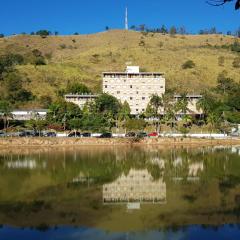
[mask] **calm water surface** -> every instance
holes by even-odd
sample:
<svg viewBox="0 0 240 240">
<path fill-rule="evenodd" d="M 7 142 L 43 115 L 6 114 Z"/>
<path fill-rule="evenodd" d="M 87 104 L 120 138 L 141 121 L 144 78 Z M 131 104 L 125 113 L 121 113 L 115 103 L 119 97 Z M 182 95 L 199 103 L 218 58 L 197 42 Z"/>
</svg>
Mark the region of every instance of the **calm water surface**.
<svg viewBox="0 0 240 240">
<path fill-rule="evenodd" d="M 62 148 L 0 149 L 0 240 L 23 240 L 88 239 L 165 239 L 175 239 L 179 240 L 192 239 L 240 239 L 240 147 L 197 148 L 193 149 L 182 148 L 172 149 L 161 149 L 154 146 L 150 147 L 102 147 Z"/>
</svg>

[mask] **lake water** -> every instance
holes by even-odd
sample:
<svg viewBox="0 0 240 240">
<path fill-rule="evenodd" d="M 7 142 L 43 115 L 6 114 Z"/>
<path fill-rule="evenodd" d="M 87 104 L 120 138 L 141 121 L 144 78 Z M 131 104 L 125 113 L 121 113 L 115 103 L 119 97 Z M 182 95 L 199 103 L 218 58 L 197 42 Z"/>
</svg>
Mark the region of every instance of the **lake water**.
<svg viewBox="0 0 240 240">
<path fill-rule="evenodd" d="M 0 240 L 43 240 L 107 239 L 119 240 L 124 239 L 172 239 L 182 240 L 189 239 L 193 240 L 204 239 L 218 240 L 227 239 L 240 239 L 240 147 L 170 148 L 162 149 L 155 146 L 144 147 L 87 147 L 75 148 L 71 147 L 63 148 L 29 148 L 0 149 Z"/>
</svg>

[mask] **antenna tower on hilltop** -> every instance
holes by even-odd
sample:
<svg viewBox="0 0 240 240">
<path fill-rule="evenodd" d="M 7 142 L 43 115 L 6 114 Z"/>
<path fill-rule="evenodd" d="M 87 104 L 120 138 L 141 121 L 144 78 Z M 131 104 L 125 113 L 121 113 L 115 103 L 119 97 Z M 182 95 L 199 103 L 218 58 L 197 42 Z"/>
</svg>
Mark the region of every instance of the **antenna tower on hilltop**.
<svg viewBox="0 0 240 240">
<path fill-rule="evenodd" d="M 128 30 L 128 9 L 126 6 L 125 19 L 125 30 Z"/>
</svg>

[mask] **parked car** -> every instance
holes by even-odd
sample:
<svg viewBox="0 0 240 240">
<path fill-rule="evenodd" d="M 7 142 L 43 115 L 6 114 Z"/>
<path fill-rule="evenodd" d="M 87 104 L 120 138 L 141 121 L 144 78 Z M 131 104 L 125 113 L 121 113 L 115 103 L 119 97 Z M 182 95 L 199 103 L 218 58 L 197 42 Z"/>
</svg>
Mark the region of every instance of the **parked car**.
<svg viewBox="0 0 240 240">
<path fill-rule="evenodd" d="M 138 138 L 143 138 L 148 137 L 148 134 L 145 132 L 138 132 L 137 135 Z"/>
<path fill-rule="evenodd" d="M 83 137 L 91 137 L 91 133 L 87 132 L 83 133 L 80 135 Z"/>
<path fill-rule="evenodd" d="M 124 136 L 127 137 L 135 137 L 136 135 L 136 133 L 134 132 L 129 132 Z"/>
<path fill-rule="evenodd" d="M 81 137 L 81 133 L 77 131 L 76 132 L 72 132 L 68 134 L 68 137 Z"/>
<path fill-rule="evenodd" d="M 108 133 L 103 133 L 98 137 L 101 138 L 112 138 L 112 133 L 110 133 L 106 132 Z"/>
<path fill-rule="evenodd" d="M 156 132 L 152 132 L 147 135 L 150 137 L 158 137 L 158 133 Z"/>
<path fill-rule="evenodd" d="M 47 132 L 42 136 L 47 137 L 55 137 L 58 135 L 54 132 Z"/>
<path fill-rule="evenodd" d="M 4 132 L 0 132 L 0 137 L 6 137 L 6 134 Z"/>
<path fill-rule="evenodd" d="M 36 136 L 36 132 L 30 130 L 27 130 L 23 131 L 19 133 L 19 137 L 35 137 Z"/>
</svg>

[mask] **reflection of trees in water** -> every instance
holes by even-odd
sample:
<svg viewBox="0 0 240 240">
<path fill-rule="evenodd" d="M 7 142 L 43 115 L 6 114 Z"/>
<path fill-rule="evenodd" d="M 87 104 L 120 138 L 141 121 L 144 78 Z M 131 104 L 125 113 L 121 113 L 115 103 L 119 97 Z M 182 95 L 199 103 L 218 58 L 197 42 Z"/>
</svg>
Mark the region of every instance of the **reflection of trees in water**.
<svg viewBox="0 0 240 240">
<path fill-rule="evenodd" d="M 19 194 L 18 198 L 11 198 L 8 208 L 18 210 L 23 214 L 26 208 L 30 213 L 36 214 L 34 199 L 45 200 L 46 205 L 50 202 L 53 209 L 47 209 L 45 205 L 37 204 L 38 208 L 52 215 L 56 214 L 56 219 L 60 218 L 58 213 L 62 210 L 61 218 L 70 223 L 73 217 L 80 221 L 80 216 L 85 216 L 86 210 L 89 216 L 95 216 L 90 219 L 97 219 L 96 214 L 100 219 L 100 214 L 107 214 L 108 209 L 104 209 L 101 204 L 102 190 L 99 186 L 113 182 L 123 175 L 128 176 L 130 170 L 147 170 L 156 182 L 161 178 L 166 185 L 166 193 L 171 195 L 167 197 L 167 204 L 175 201 L 179 203 L 176 213 L 183 216 L 185 214 L 193 219 L 201 217 L 214 219 L 218 214 L 237 216 L 240 212 L 240 198 L 236 191 L 240 182 L 240 164 L 238 152 L 233 152 L 229 149 L 215 149 L 214 151 L 210 148 L 188 149 L 159 149 L 155 146 L 150 147 L 88 147 L 41 151 L 28 152 L 27 154 L 5 153 L 0 152 L 0 205 L 8 199 L 7 194 Z M 35 168 L 13 168 L 14 164 L 9 169 L 7 162 L 23 162 L 27 160 L 33 160 L 37 163 Z M 161 215 L 159 219 L 163 219 L 168 224 L 175 223 L 174 214 L 168 210 Z M 198 181 L 192 181 L 189 177 L 198 177 Z M 213 195 L 215 199 L 208 198 L 207 194 Z M 18 204 L 14 205 L 19 200 L 23 207 Z M 84 208 L 80 214 L 79 206 Z M 77 216 L 67 215 L 74 212 Z M 188 206 L 191 211 L 181 206 Z M 181 181 L 173 181 L 178 177 Z M 46 165 L 42 169 L 43 161 Z M 62 208 L 58 210 L 58 205 Z M 206 202 L 209 199 L 213 201 Z M 29 203 L 25 202 L 26 198 Z"/>
<path fill-rule="evenodd" d="M 0 152 L 0 173 L 8 168 L 13 177 L 15 171 L 18 176 L 19 172 L 29 176 L 38 172 L 43 176 L 47 176 L 51 178 L 54 183 L 63 183 L 70 182 L 75 179 L 80 175 L 93 178 L 96 183 L 104 183 L 114 181 L 123 173 L 127 176 L 131 169 L 147 169 L 154 179 L 159 179 L 163 177 L 165 180 L 170 181 L 174 178 L 181 178 L 186 179 L 190 177 L 198 177 L 207 181 L 220 176 L 226 176 L 229 172 L 234 176 L 239 175 L 240 167 L 240 162 L 236 160 L 239 158 L 238 154 L 234 153 L 227 149 L 218 149 L 213 151 L 212 148 L 186 149 L 159 149 L 154 146 L 147 147 L 89 147 L 65 149 L 60 150 L 56 149 L 41 150 L 27 151 L 27 154 L 5 153 Z M 27 168 L 27 160 L 36 162 L 34 168 Z M 20 167 L 21 163 L 26 169 Z M 19 168 L 17 171 L 17 165 Z"/>
</svg>

